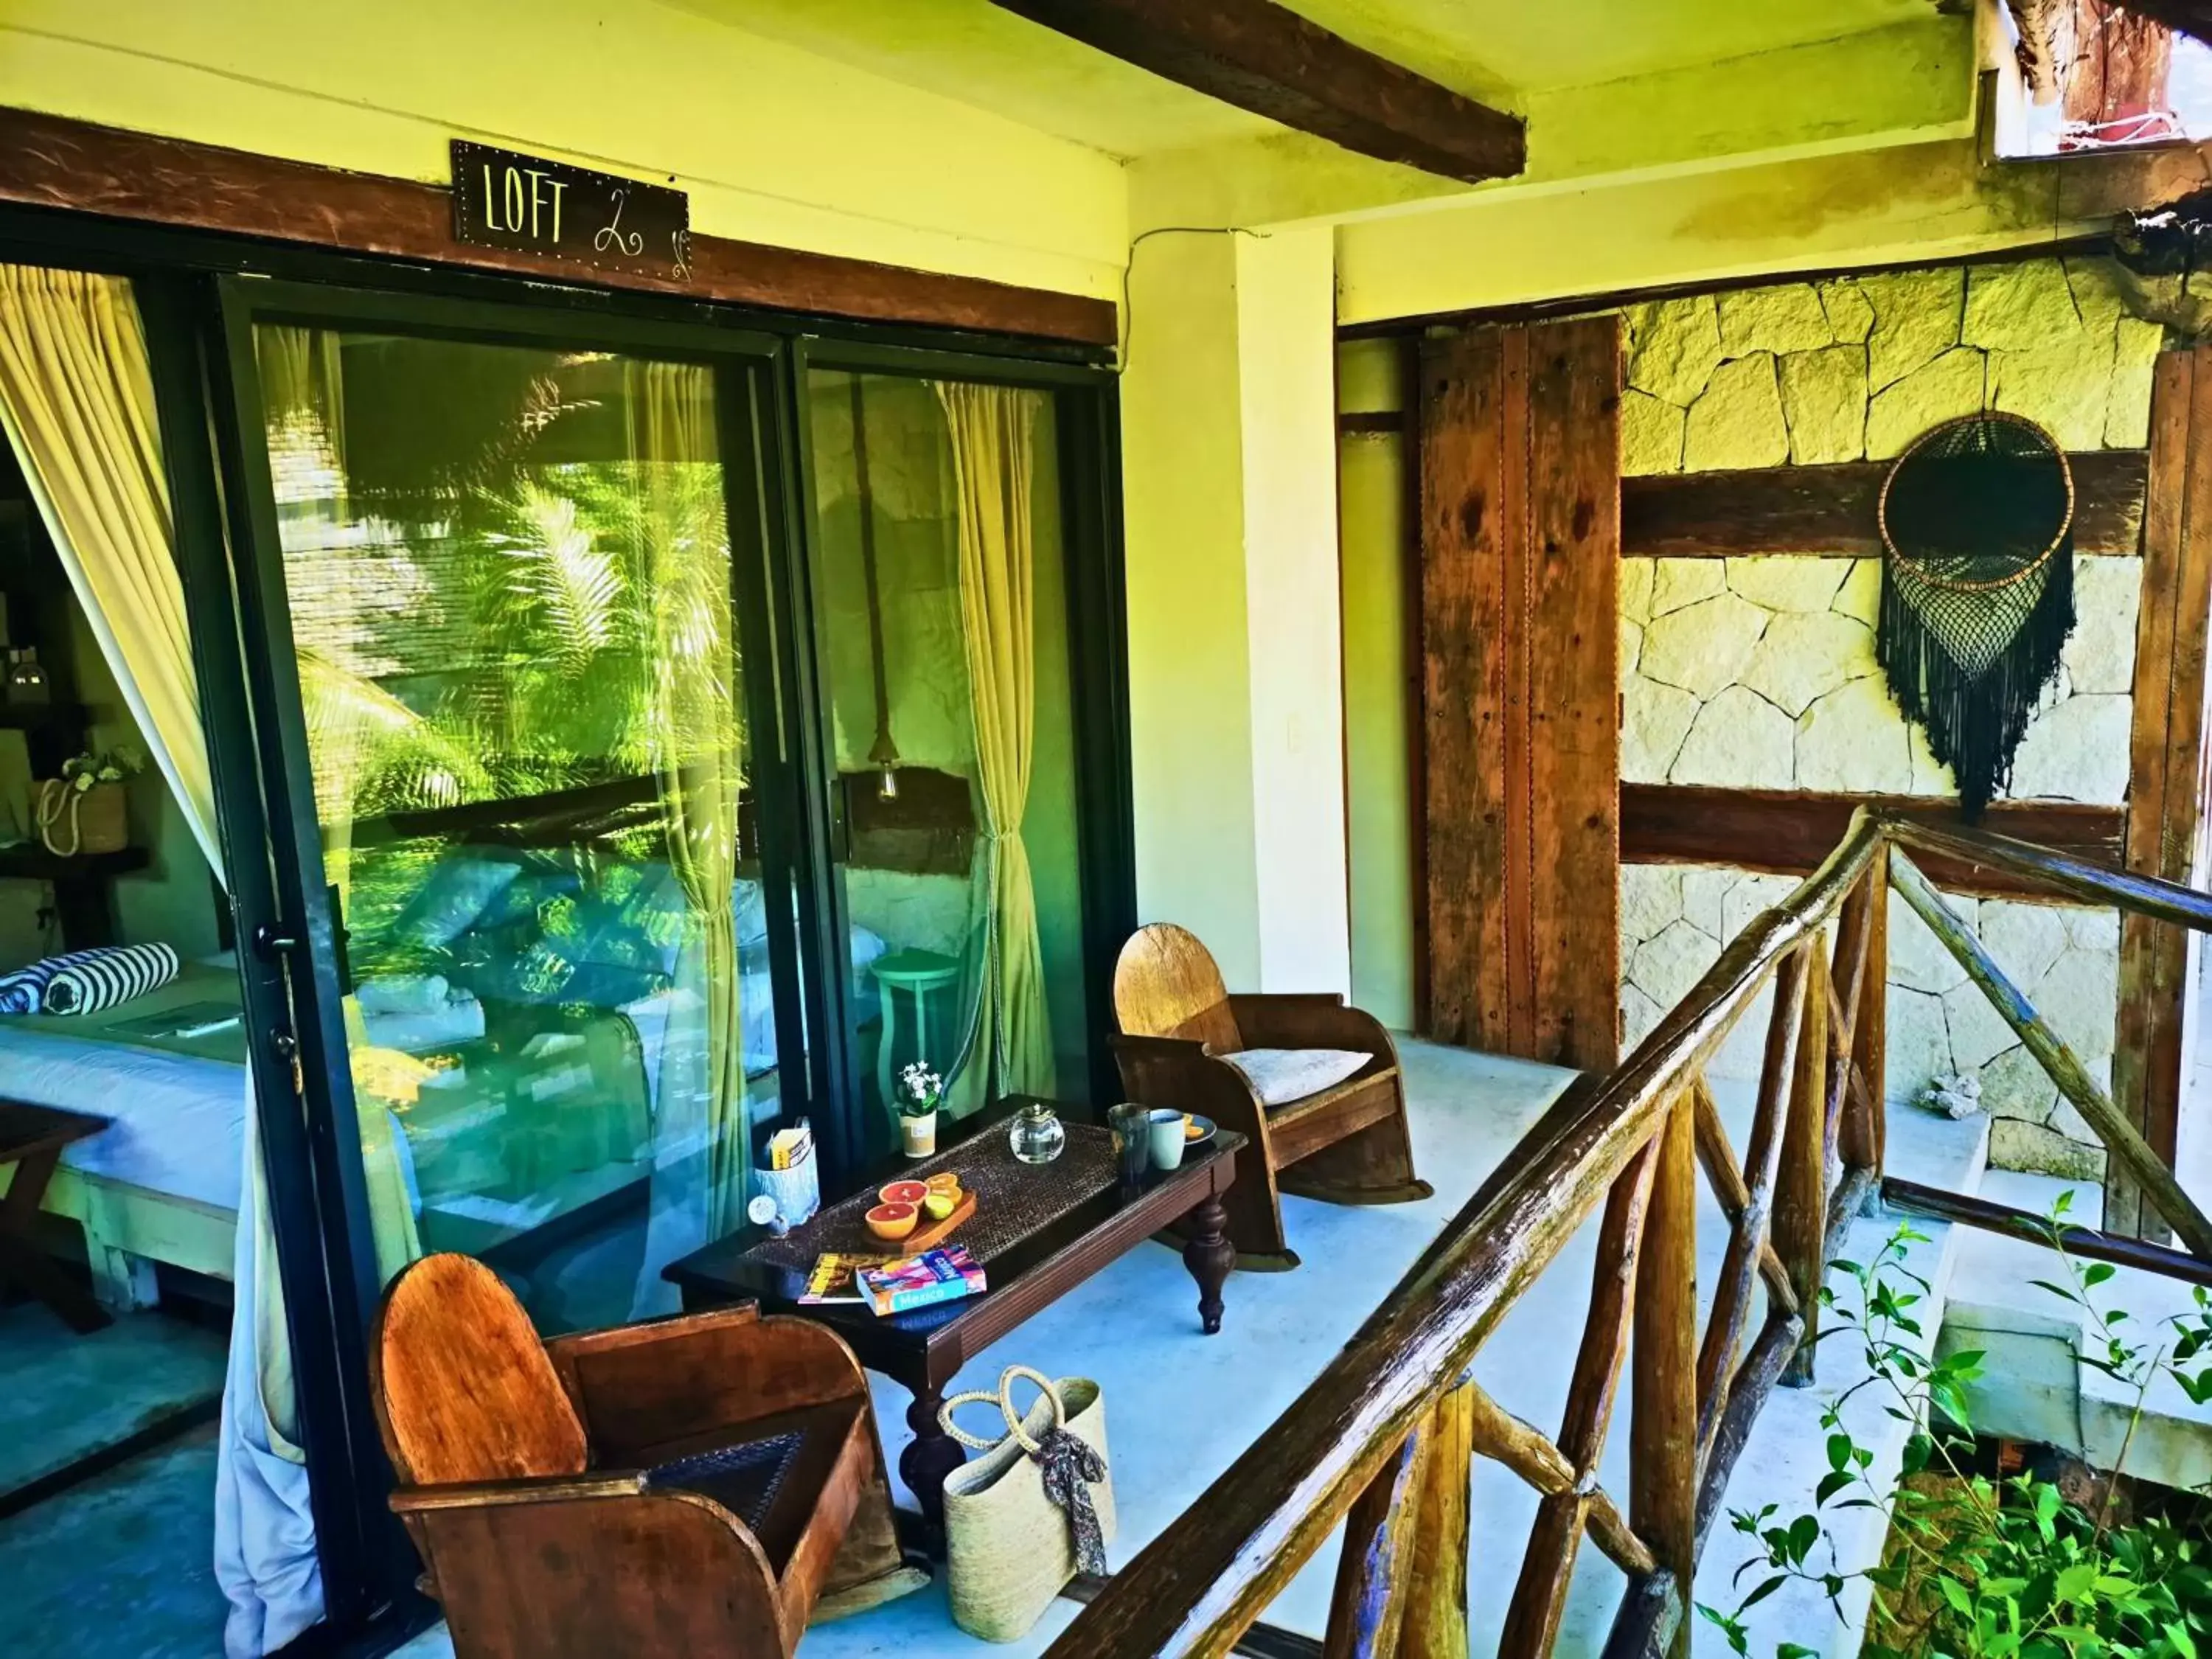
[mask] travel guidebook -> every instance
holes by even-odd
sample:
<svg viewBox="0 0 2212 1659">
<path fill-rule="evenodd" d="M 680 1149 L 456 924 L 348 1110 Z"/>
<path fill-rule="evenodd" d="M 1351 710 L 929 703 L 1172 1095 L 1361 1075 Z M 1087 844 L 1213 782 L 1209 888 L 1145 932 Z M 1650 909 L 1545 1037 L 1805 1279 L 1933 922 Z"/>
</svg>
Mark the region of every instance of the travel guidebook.
<svg viewBox="0 0 2212 1659">
<path fill-rule="evenodd" d="M 825 1253 L 819 1255 L 808 1277 L 806 1291 L 797 1298 L 800 1304 L 860 1303 L 864 1300 L 855 1280 L 860 1269 L 880 1267 L 895 1259 L 877 1254 Z"/>
<path fill-rule="evenodd" d="M 915 1256 L 860 1269 L 857 1275 L 861 1298 L 879 1316 L 890 1315 L 981 1293 L 987 1288 L 984 1272 L 963 1247 L 953 1244 Z"/>
</svg>

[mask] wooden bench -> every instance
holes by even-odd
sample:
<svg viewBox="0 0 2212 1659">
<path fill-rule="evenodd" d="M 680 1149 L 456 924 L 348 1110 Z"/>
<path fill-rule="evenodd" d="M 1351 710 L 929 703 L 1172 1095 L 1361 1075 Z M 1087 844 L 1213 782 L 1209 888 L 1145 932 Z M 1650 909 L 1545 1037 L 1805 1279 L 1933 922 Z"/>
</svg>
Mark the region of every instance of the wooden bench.
<svg viewBox="0 0 2212 1659">
<path fill-rule="evenodd" d="M 11 1283 L 48 1307 L 80 1334 L 100 1329 L 112 1322 L 111 1316 L 34 1245 L 30 1231 L 65 1146 L 104 1131 L 110 1124 L 106 1118 L 18 1102 L 0 1100 L 0 1167 L 15 1166 L 4 1198 L 0 1198 L 0 1287 Z"/>
</svg>

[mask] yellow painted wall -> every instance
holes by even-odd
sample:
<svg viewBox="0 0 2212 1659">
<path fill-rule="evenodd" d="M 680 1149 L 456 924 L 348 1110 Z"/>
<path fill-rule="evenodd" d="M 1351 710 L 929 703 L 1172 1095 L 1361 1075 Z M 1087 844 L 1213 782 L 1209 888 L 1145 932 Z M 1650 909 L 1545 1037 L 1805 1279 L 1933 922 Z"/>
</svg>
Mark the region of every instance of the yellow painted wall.
<svg viewBox="0 0 2212 1659">
<path fill-rule="evenodd" d="M 1260 908 L 1262 991 L 1347 993 L 1350 977 L 1340 615 L 1338 603 L 1333 321 L 1333 239 L 1326 227 L 1279 229 L 1266 239 L 1236 238 L 1246 600 L 1256 865 Z"/>
<path fill-rule="evenodd" d="M 1407 452 L 1400 434 L 1358 432 L 1339 437 L 1340 512 L 1352 1000 L 1396 1030 L 1414 1025 L 1415 902 L 1412 865 L 1416 806 L 1412 796 L 1409 684 L 1418 667 L 1407 653 L 1407 611 L 1419 599 L 1409 591 L 1405 562 Z M 1339 356 L 1339 407 L 1346 410 L 1389 410 L 1402 407 L 1399 351 L 1394 342 L 1350 343 Z"/>
<path fill-rule="evenodd" d="M 702 232 L 1099 295 L 1115 294 L 1127 241 L 1123 168 L 1113 158 L 938 94 L 906 86 L 645 0 L 0 0 L 0 103 L 360 171 L 443 181 L 448 139 L 458 135 L 673 182 L 690 193 L 694 227 Z"/>
<path fill-rule="evenodd" d="M 1256 235 L 1170 234 L 1150 240 L 1133 267 L 1122 410 L 1133 759 L 1139 905 L 1144 919 L 1177 921 L 1206 939 L 1236 990 L 1345 992 L 1350 979 L 1335 514 L 1331 237 L 1324 227 Z"/>
<path fill-rule="evenodd" d="M 1247 629 L 1235 247 L 1226 235 L 1164 235 L 1149 242 L 1131 271 L 1129 354 L 1122 392 L 1132 770 L 1140 920 L 1174 920 L 1209 942 L 1231 986 L 1256 987 L 1261 969 L 1253 784 L 1249 647 Z"/>
</svg>

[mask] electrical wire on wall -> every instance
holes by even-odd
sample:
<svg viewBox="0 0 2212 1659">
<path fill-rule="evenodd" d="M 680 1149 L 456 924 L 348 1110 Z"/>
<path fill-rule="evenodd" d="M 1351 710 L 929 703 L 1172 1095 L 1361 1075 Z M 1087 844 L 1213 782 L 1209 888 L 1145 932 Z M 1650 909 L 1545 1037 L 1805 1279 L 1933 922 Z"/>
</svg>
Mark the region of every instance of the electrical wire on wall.
<svg viewBox="0 0 2212 1659">
<path fill-rule="evenodd" d="M 1131 360 L 1134 331 L 1131 293 L 1131 282 L 1138 248 L 1153 237 L 1169 234 L 1243 236 L 1267 240 L 1267 233 L 1241 227 L 1163 226 L 1144 231 L 1132 240 L 1121 276 L 1121 336 L 1117 361 L 1118 372 L 1126 374 Z"/>
</svg>

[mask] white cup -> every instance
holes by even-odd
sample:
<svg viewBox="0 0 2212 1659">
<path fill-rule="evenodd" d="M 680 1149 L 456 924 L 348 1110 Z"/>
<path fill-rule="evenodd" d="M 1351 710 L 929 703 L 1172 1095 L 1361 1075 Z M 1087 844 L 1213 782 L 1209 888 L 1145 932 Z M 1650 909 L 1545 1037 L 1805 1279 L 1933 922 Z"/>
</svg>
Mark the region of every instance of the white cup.
<svg viewBox="0 0 2212 1659">
<path fill-rule="evenodd" d="M 1179 1167 L 1184 1151 L 1186 1115 L 1177 1110 L 1161 1109 L 1149 1113 L 1147 1130 L 1151 1160 L 1155 1169 L 1170 1171 Z"/>
</svg>

